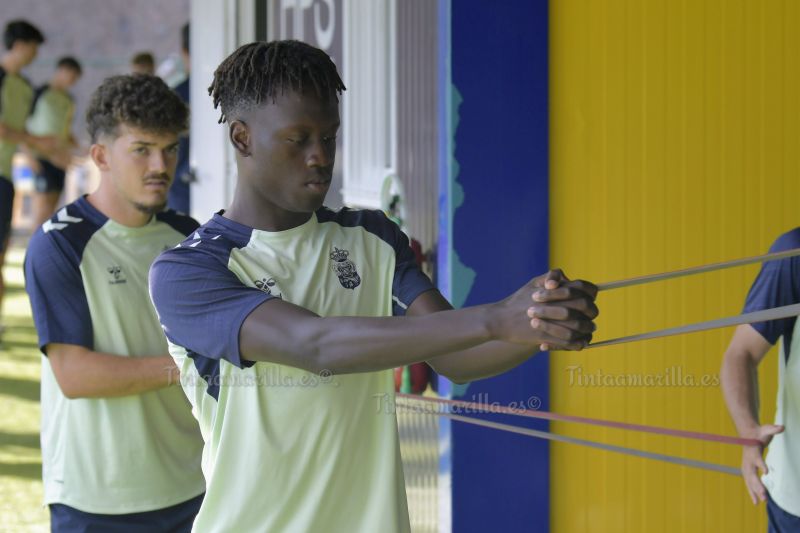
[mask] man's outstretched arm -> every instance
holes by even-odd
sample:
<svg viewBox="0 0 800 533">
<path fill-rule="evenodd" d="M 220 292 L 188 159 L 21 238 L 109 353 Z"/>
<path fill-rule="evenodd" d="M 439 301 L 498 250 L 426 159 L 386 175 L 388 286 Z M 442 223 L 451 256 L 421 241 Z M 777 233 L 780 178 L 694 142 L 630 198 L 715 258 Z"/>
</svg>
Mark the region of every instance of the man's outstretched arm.
<svg viewBox="0 0 800 533">
<path fill-rule="evenodd" d="M 467 349 L 438 356 L 426 361 L 438 373 L 457 383 L 461 383 L 489 377 L 505 372 L 524 362 L 540 350 L 545 351 L 551 348 L 546 342 L 538 347 L 533 347 L 495 340 Z M 594 320 L 598 314 L 597 307 L 592 303 L 597 292 L 596 286 L 583 281 L 561 282 L 553 280 L 546 285 L 542 283 L 543 294 L 553 294 L 549 291 L 560 289 L 560 295 L 564 297 L 559 306 L 548 310 L 557 320 L 543 322 L 537 325 L 552 335 L 562 328 L 577 328 L 581 320 Z M 448 301 L 437 291 L 433 290 L 420 295 L 408 309 L 407 314 L 414 316 L 424 315 L 452 309 Z M 531 320 L 546 318 L 545 312 L 534 293 L 531 310 L 527 313 Z M 591 332 L 582 340 L 576 343 L 557 346 L 562 349 L 574 350 L 583 348 L 591 339 Z"/>
<path fill-rule="evenodd" d="M 381 370 L 452 354 L 450 360 L 458 357 L 456 353 L 494 341 L 500 341 L 520 346 L 518 353 L 530 354 L 540 344 L 577 349 L 584 345 L 595 327 L 589 316 L 594 308 L 593 297 L 574 287 L 548 290 L 542 288 L 545 276 L 533 280 L 507 298 L 497 303 L 457 310 L 445 310 L 402 317 L 363 318 L 359 317 L 320 317 L 307 310 L 279 299 L 270 300 L 257 307 L 244 321 L 239 334 L 240 353 L 243 359 L 254 361 L 268 361 L 318 372 L 325 370 L 340 374 Z M 532 300 L 534 292 L 541 293 L 537 301 Z M 487 373 L 485 362 L 479 371 Z M 528 316 L 532 308 L 536 318 Z M 483 360 L 489 354 L 475 357 Z M 471 370 L 464 375 L 476 375 Z"/>
</svg>

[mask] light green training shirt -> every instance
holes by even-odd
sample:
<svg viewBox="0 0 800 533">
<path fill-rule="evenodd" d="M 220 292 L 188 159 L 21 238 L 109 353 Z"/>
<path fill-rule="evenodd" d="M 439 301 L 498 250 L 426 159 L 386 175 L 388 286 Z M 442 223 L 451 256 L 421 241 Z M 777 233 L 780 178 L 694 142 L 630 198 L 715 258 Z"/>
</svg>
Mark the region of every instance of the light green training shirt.
<svg viewBox="0 0 800 533">
<path fill-rule="evenodd" d="M 218 214 L 178 247 L 162 254 L 151 269 L 150 292 L 170 343 L 170 350 L 182 372 L 182 385 L 197 415 L 205 441 L 203 468 L 209 486 L 193 530 L 204 533 L 235 531 L 258 533 L 303 532 L 406 533 L 409 524 L 396 418 L 393 410 L 394 386 L 392 370 L 344 375 L 314 374 L 289 366 L 240 359 L 239 330 L 249 313 L 269 299 L 282 298 L 324 317 L 341 316 L 382 317 L 402 314 L 418 295 L 434 287 L 417 266 L 406 236 L 380 212 L 343 210 L 336 212 L 322 208 L 300 227 L 280 232 L 261 231 L 238 224 Z"/>
<path fill-rule="evenodd" d="M 205 485 L 200 466 L 203 442 L 189 403 L 178 385 L 120 398 L 67 399 L 61 391 L 47 356 L 42 357 L 42 425 L 41 432 L 45 504 L 61 503 L 89 513 L 122 514 L 156 510 L 184 502 L 204 492 Z M 72 344 L 122 357 L 143 357 L 167 354 L 167 343 L 147 294 L 147 277 L 150 264 L 160 252 L 175 245 L 198 225 L 191 219 L 171 211 L 158 214 L 144 227 L 130 228 L 110 220 L 82 198 L 57 212 L 31 239 L 25 261 L 26 285 L 43 354 L 51 343 Z"/>
<path fill-rule="evenodd" d="M 19 75 L 9 73 L 0 67 L 0 122 L 17 130 L 25 130 L 26 121 L 30 113 L 33 96 L 33 90 L 29 83 Z M 12 161 L 17 145 L 0 139 L 0 176 L 10 180 L 12 176 Z"/>
<path fill-rule="evenodd" d="M 74 103 L 71 97 L 67 92 L 48 86 L 44 86 L 37 90 L 37 95 L 34 100 L 32 113 L 27 121 L 27 129 L 29 133 L 39 136 L 53 136 L 62 141 L 67 141 L 70 136 L 71 124 L 74 112 Z"/>
</svg>

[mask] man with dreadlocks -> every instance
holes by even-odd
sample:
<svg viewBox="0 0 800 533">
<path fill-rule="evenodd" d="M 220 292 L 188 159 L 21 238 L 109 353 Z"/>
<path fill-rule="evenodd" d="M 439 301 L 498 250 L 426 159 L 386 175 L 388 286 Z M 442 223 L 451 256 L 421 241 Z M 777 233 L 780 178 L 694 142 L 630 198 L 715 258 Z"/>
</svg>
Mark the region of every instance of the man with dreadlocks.
<svg viewBox="0 0 800 533">
<path fill-rule="evenodd" d="M 26 290 L 29 294 L 42 355 L 42 448 L 45 503 L 49 505 L 52 532 L 103 531 L 188 533 L 201 502 L 205 484 L 200 467 L 203 440 L 185 396 L 176 385 L 178 373 L 146 290 L 149 266 L 159 253 L 181 241 L 199 226 L 194 220 L 165 209 L 168 190 L 176 169 L 179 135 L 186 127 L 188 112 L 182 101 L 156 76 L 139 75 L 109 77 L 93 94 L 86 117 L 92 144 L 90 153 L 102 176 L 97 190 L 61 209 L 32 236 L 25 261 Z"/>
<path fill-rule="evenodd" d="M 558 271 L 536 278 L 502 302 L 454 311 L 416 265 L 407 237 L 380 212 L 344 209 L 333 212 L 322 205 L 331 180 L 339 123 L 338 96 L 345 88 L 330 58 L 320 50 L 296 41 L 250 43 L 233 52 L 216 70 L 210 93 L 220 109 L 236 154 L 239 178 L 232 203 L 176 248 L 163 253 L 151 268 L 150 292 L 206 442 L 203 465 L 208 491 L 194 526 L 196 531 L 282 532 L 287 531 L 405 532 L 409 527 L 395 414 L 384 406 L 393 401 L 393 367 L 425 360 L 443 375 L 459 382 L 495 375 L 522 363 L 541 345 L 580 350 L 589 340 L 594 327 L 596 289 L 591 283 L 568 280 Z"/>
</svg>

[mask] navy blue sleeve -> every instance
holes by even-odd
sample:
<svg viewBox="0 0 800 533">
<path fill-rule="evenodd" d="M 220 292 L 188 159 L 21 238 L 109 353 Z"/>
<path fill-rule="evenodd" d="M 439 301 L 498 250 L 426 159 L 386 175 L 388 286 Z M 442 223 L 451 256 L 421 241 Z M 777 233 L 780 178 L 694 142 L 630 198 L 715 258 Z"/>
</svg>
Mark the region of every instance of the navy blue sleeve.
<svg viewBox="0 0 800 533">
<path fill-rule="evenodd" d="M 239 332 L 244 321 L 255 308 L 274 297 L 256 288 L 245 286 L 227 267 L 227 253 L 224 258 L 197 248 L 174 248 L 162 255 L 151 265 L 149 283 L 150 295 L 167 338 L 173 343 L 205 357 L 218 360 L 224 359 L 237 366 L 242 367 L 239 343 Z M 212 245 L 204 242 L 199 245 Z"/>
<path fill-rule="evenodd" d="M 167 224 L 177 231 L 187 237 L 200 226 L 198 222 L 189 216 L 178 212 L 173 209 L 168 209 L 156 215 L 158 220 Z"/>
<path fill-rule="evenodd" d="M 92 350 L 94 340 L 91 316 L 80 270 L 80 255 L 70 247 L 69 242 L 57 231 L 45 233 L 40 228 L 30 240 L 24 263 L 25 279 L 25 287 L 30 299 L 35 326 L 39 337 L 39 347 L 46 355 L 46 345 L 53 343 L 72 344 L 82 346 Z"/>
<path fill-rule="evenodd" d="M 389 226 L 393 235 L 392 244 L 395 250 L 395 257 L 396 261 L 392 287 L 393 315 L 398 316 L 405 315 L 407 309 L 420 294 L 435 288 L 428 276 L 423 273 L 416 261 L 415 255 L 410 246 L 409 240 L 405 233 L 392 221 L 381 214 L 385 221 Z"/>
<path fill-rule="evenodd" d="M 765 262 L 750 290 L 745 303 L 744 312 L 749 312 L 800 303 L 800 256 L 780 260 Z M 770 344 L 775 344 L 781 336 L 786 337 L 784 341 L 788 348 L 791 335 L 795 325 L 796 317 L 751 324 Z M 780 236 L 770 248 L 770 252 L 780 252 L 800 247 L 800 227 Z"/>
<path fill-rule="evenodd" d="M 415 256 L 410 246 L 408 238 L 402 230 L 381 211 L 377 210 L 351 210 L 345 207 L 338 211 L 333 211 L 324 207 L 317 212 L 318 221 L 323 222 L 334 222 L 346 227 L 361 227 L 370 233 L 374 234 L 393 248 L 395 255 L 395 268 L 392 286 L 393 316 L 403 316 L 407 309 L 420 294 L 435 288 L 432 282 L 421 270 L 415 260 Z"/>
</svg>

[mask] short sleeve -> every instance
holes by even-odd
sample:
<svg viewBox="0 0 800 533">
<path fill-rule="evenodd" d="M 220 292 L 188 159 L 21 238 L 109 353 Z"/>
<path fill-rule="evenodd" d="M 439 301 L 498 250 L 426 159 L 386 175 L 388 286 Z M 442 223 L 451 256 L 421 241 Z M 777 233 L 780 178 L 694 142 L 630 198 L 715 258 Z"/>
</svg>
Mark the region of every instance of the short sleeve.
<svg viewBox="0 0 800 533">
<path fill-rule="evenodd" d="M 429 277 L 423 273 L 416 261 L 416 257 L 404 232 L 393 222 L 387 219 L 385 223 L 391 226 L 396 259 L 392 287 L 393 315 L 398 316 L 404 315 L 407 309 L 420 294 L 435 288 Z"/>
<path fill-rule="evenodd" d="M 744 309 L 745 313 L 800 303 L 800 257 L 793 257 L 785 259 L 765 262 L 760 271 L 748 294 Z M 794 328 L 796 317 L 752 324 L 753 328 L 757 331 L 771 344 L 775 344 L 781 336 L 790 337 Z M 778 238 L 770 249 L 770 253 L 784 251 L 800 247 L 800 228 L 796 228 Z"/>
<path fill-rule="evenodd" d="M 46 355 L 46 346 L 53 343 L 74 344 L 92 350 L 94 341 L 91 316 L 80 271 L 80 257 L 59 234 L 45 233 L 40 229 L 32 237 L 28 247 L 24 263 L 25 279 L 25 287 L 30 299 L 35 326 L 39 337 L 39 347 Z"/>
<path fill-rule="evenodd" d="M 239 344 L 239 335 L 242 324 L 255 308 L 274 297 L 258 289 L 244 285 L 227 267 L 220 257 L 187 247 L 173 249 L 161 255 L 151 267 L 149 282 L 150 295 L 165 333 L 169 341 L 197 354 L 216 360 L 224 359 L 237 366 L 242 367 Z"/>
</svg>

